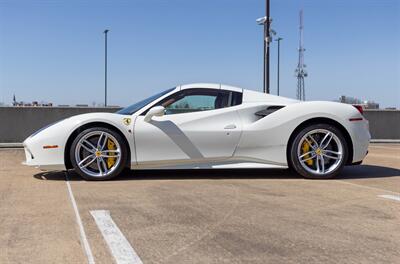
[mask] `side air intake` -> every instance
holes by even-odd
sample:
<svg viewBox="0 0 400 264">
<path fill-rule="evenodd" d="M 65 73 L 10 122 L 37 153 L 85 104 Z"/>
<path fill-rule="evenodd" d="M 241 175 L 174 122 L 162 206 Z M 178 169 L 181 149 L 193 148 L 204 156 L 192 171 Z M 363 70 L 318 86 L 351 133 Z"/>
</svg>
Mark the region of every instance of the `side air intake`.
<svg viewBox="0 0 400 264">
<path fill-rule="evenodd" d="M 268 106 L 267 108 L 256 112 L 255 115 L 262 117 L 268 116 L 270 114 L 286 106 Z"/>
</svg>

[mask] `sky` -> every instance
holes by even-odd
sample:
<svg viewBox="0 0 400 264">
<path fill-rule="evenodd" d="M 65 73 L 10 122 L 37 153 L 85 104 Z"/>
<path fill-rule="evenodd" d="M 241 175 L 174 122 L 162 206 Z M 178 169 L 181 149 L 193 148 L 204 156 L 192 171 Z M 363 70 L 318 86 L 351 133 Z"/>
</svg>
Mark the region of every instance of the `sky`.
<svg viewBox="0 0 400 264">
<path fill-rule="evenodd" d="M 109 105 L 126 106 L 158 92 L 181 84 L 197 82 L 211 82 L 228 84 L 258 91 L 262 91 L 263 43 L 262 29 L 254 20 L 265 15 L 265 0 L 80 0 L 41 0 L 0 0 L 0 102 L 11 104 L 14 93 L 18 101 L 43 101 L 58 104 L 98 104 L 104 102 L 104 29 L 108 28 L 108 71 Z M 400 0 L 271 0 L 272 27 L 282 39 L 281 44 L 281 68 L 280 89 L 283 96 L 296 98 L 296 80 L 294 73 L 298 61 L 299 9 L 304 9 L 304 30 L 305 62 L 309 74 L 305 81 L 307 100 L 334 100 L 345 95 L 378 102 L 383 107 L 400 107 Z M 276 94 L 277 54 L 277 43 L 273 42 L 271 48 L 271 93 Z"/>
</svg>

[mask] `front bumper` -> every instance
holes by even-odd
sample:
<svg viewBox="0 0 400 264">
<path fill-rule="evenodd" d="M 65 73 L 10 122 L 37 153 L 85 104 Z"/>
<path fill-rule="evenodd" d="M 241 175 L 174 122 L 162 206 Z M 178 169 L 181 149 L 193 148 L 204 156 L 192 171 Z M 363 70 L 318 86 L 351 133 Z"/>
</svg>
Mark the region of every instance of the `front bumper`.
<svg viewBox="0 0 400 264">
<path fill-rule="evenodd" d="M 42 144 L 31 139 L 27 139 L 23 144 L 25 155 L 25 161 L 21 164 L 28 166 L 34 167 L 44 171 L 51 170 L 65 170 L 63 150 L 59 149 L 43 149 Z"/>
</svg>

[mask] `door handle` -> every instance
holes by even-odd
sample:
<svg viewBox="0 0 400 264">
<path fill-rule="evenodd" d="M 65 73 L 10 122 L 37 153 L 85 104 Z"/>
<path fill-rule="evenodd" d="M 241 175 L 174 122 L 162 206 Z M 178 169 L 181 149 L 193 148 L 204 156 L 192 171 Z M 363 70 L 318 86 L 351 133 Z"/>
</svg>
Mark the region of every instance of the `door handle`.
<svg viewBox="0 0 400 264">
<path fill-rule="evenodd" d="M 235 124 L 231 124 L 226 126 L 225 125 L 224 129 L 235 129 L 236 127 L 236 125 Z"/>
</svg>

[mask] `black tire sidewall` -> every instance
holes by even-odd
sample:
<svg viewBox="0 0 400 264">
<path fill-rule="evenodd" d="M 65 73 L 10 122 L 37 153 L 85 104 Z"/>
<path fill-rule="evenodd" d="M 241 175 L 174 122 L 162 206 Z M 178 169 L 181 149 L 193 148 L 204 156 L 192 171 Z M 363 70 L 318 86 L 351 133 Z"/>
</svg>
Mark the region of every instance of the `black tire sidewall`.
<svg viewBox="0 0 400 264">
<path fill-rule="evenodd" d="M 345 139 L 342 132 L 335 126 L 330 124 L 315 124 L 304 128 L 296 135 L 291 145 L 290 150 L 290 165 L 297 173 L 306 178 L 313 179 L 328 179 L 336 177 L 341 171 L 345 165 L 348 158 L 348 147 Z M 343 157 L 340 164 L 336 169 L 329 173 L 324 175 L 314 174 L 307 171 L 303 168 L 298 159 L 297 154 L 297 149 L 301 139 L 305 134 L 316 129 L 324 129 L 330 131 L 336 135 L 340 141 L 343 147 Z"/>
<path fill-rule="evenodd" d="M 78 134 L 74 140 L 69 151 L 70 160 L 72 165 L 74 169 L 80 176 L 86 180 L 108 180 L 116 177 L 123 171 L 126 166 L 127 162 L 127 147 L 124 142 L 121 136 L 116 132 L 114 130 L 102 127 L 93 127 L 85 130 Z M 80 169 L 76 162 L 75 157 L 75 149 L 77 144 L 82 137 L 87 134 L 94 131 L 100 131 L 108 133 L 112 135 L 118 142 L 120 146 L 121 150 L 121 160 L 117 168 L 109 175 L 102 177 L 95 177 L 88 175 Z"/>
</svg>

